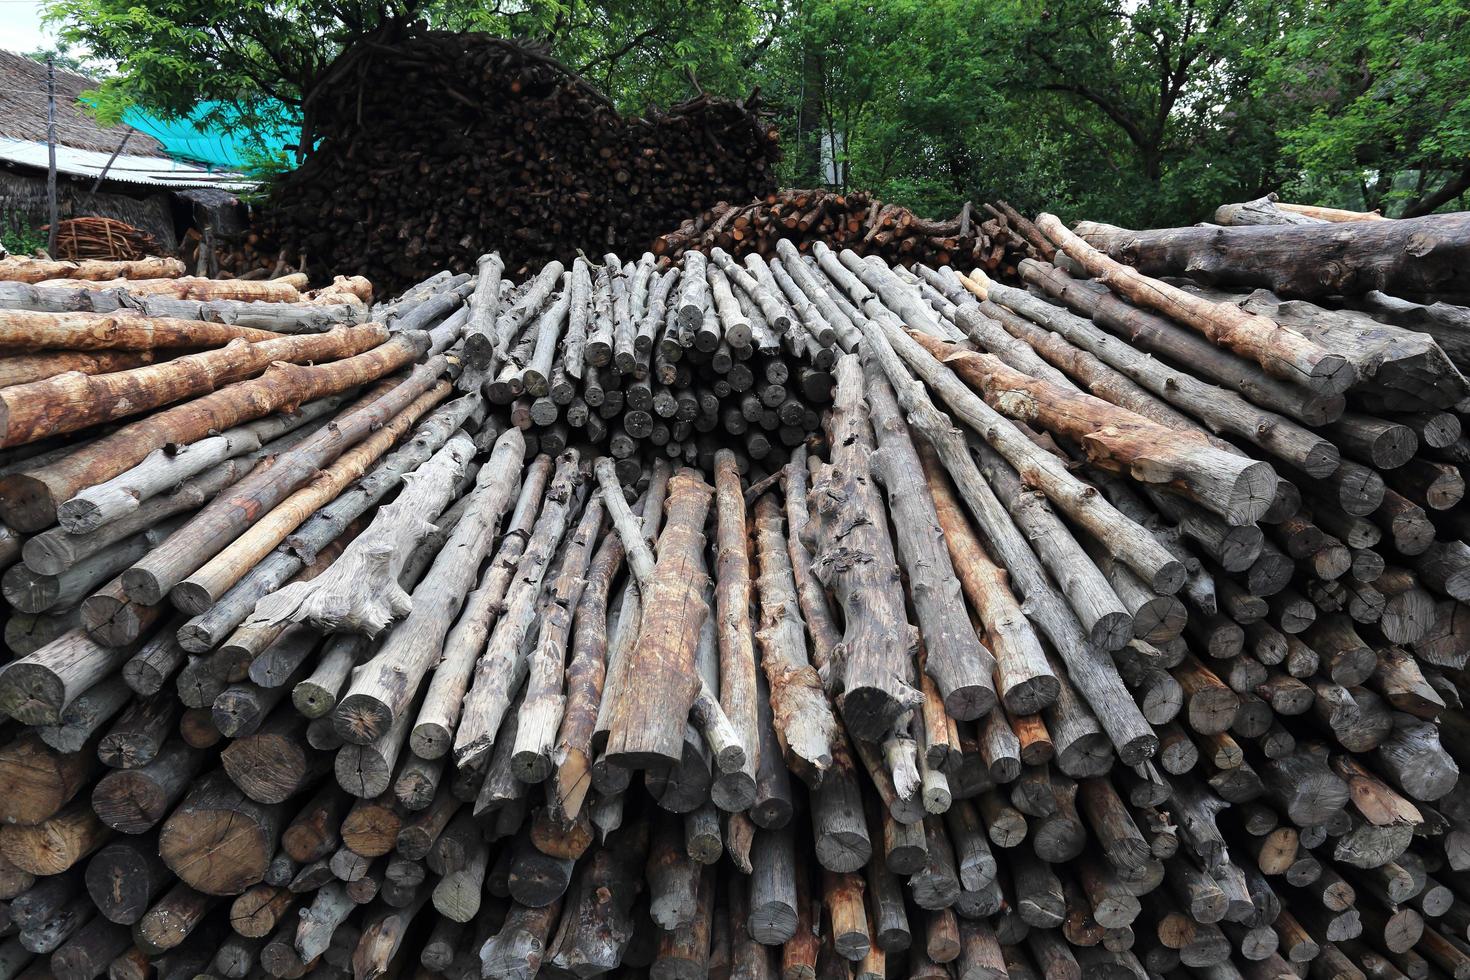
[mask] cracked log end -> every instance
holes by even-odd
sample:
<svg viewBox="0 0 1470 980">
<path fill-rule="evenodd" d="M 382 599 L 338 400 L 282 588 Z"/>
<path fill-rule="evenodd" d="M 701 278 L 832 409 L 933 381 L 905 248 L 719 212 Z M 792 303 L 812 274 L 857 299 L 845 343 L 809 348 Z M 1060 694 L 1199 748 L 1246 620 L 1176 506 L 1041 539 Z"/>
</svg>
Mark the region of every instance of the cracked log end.
<svg viewBox="0 0 1470 980">
<path fill-rule="evenodd" d="M 375 698 L 359 694 L 350 694 L 339 703 L 333 717 L 333 728 L 345 742 L 354 745 L 367 745 L 381 736 L 392 725 L 393 715 L 387 705 Z"/>
</svg>

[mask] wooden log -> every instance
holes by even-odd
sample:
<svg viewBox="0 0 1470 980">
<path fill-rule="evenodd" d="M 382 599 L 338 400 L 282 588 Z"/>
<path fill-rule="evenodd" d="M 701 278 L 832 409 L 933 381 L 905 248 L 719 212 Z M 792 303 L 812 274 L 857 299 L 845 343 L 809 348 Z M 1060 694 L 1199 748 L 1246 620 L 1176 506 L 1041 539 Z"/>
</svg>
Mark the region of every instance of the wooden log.
<svg viewBox="0 0 1470 980">
<path fill-rule="evenodd" d="M 163 819 L 184 794 L 193 778 L 206 761 L 204 753 L 179 741 L 170 741 L 146 764 L 138 768 L 110 772 L 98 782 L 92 793 L 92 806 L 99 819 L 108 826 L 123 833 L 142 833 Z"/>
<path fill-rule="evenodd" d="M 1456 257 L 1464 250 L 1465 223 L 1456 215 L 1433 215 L 1419 218 L 1352 224 L 1353 235 L 1345 236 L 1330 223 L 1286 228 L 1264 227 L 1170 229 L 1151 232 L 1133 232 L 1095 224 L 1079 226 L 1079 235 L 1148 274 L 1184 273 L 1202 281 L 1262 286 L 1295 296 L 1318 296 L 1361 293 L 1373 289 L 1401 295 L 1465 291 L 1456 281 Z M 1410 239 L 1423 243 L 1423 247 L 1405 248 Z"/>
<path fill-rule="evenodd" d="M 239 337 L 227 345 L 155 364 L 101 375 L 68 374 L 0 390 L 0 445 L 18 445 L 48 436 L 73 431 L 202 394 L 259 373 L 274 362 L 324 362 L 357 355 L 387 340 L 387 331 L 376 325 L 339 328 L 333 332 L 275 339 L 258 338 L 258 344 Z"/>
<path fill-rule="evenodd" d="M 579 816 L 590 784 L 591 742 L 607 674 L 608 634 L 608 597 L 612 581 L 623 559 L 622 539 L 615 533 L 609 533 L 604 539 L 592 561 L 576 612 L 571 663 L 568 667 L 566 681 L 567 699 L 555 755 L 557 762 L 555 805 L 568 820 Z"/>
<path fill-rule="evenodd" d="M 415 360 L 426 348 L 429 340 L 421 333 L 396 335 L 384 344 L 354 356 L 311 367 L 286 364 L 273 365 L 260 377 L 226 386 L 220 390 L 127 425 L 55 461 L 0 477 L 0 510 L 7 525 L 25 531 L 40 531 L 55 521 L 58 506 L 86 487 L 108 480 L 138 464 L 154 450 L 173 444 L 187 444 L 285 407 L 300 405 L 380 378 Z"/>
<path fill-rule="evenodd" d="M 795 934 L 797 922 L 796 870 L 792 836 L 789 828 L 757 832 L 751 852 L 752 874 L 750 892 L 750 914 L 746 930 L 755 941 L 768 945 L 777 945 L 789 941 Z"/>
<path fill-rule="evenodd" d="M 715 621 L 719 652 L 718 688 L 720 709 L 730 722 L 744 756 L 739 767 L 716 776 L 714 789 L 717 804 L 721 795 L 743 796 L 747 791 L 754 796 L 759 744 L 756 693 L 756 665 L 753 628 L 750 616 L 752 593 L 745 506 L 734 452 L 722 449 L 715 455 L 716 562 L 715 571 Z"/>
<path fill-rule="evenodd" d="M 0 677 L 0 708 L 25 725 L 57 725 L 61 723 L 62 712 L 82 693 L 117 670 L 132 654 L 134 645 L 105 646 L 94 640 L 82 629 L 70 631 L 29 656 L 11 662 Z M 156 612 L 145 617 L 150 621 L 156 618 Z"/>
<path fill-rule="evenodd" d="M 106 845 L 95 853 L 85 869 L 85 881 L 88 893 L 102 918 L 123 925 L 132 925 L 140 920 L 156 898 L 174 878 L 157 854 L 155 838 L 150 837 L 122 839 Z"/>
<path fill-rule="evenodd" d="M 467 597 L 458 621 L 445 639 L 444 654 L 435 670 L 410 738 L 410 743 L 417 756 L 428 759 L 442 757 L 451 748 L 453 728 L 478 655 L 493 626 L 533 527 L 541 497 L 551 476 L 553 460 L 541 454 L 526 468 L 517 502 L 494 559 L 480 586 Z"/>
<path fill-rule="evenodd" d="M 495 331 L 500 310 L 504 264 L 497 251 L 479 256 L 476 263 L 476 279 L 473 291 L 467 300 L 468 318 L 464 333 L 466 359 L 472 367 L 487 367 L 494 351 Z"/>
<path fill-rule="evenodd" d="M 0 748 L 0 822 L 26 825 L 38 824 L 56 814 L 91 781 L 98 769 L 95 753 L 84 750 L 86 739 L 73 748 L 66 746 L 58 748 L 44 743 L 44 736 L 31 732 L 24 732 Z"/>
<path fill-rule="evenodd" d="M 893 394 L 878 365 L 870 360 L 866 367 L 867 397 L 878 445 L 870 466 L 885 490 L 897 534 L 898 553 L 906 568 L 926 651 L 926 670 L 943 696 L 946 713 L 958 720 L 972 720 L 990 712 L 995 704 L 995 688 L 990 676 L 998 670 L 996 661 L 976 637 L 963 608 L 961 590 L 946 549 L 939 545 L 943 534 L 932 498 L 928 493 L 920 461 L 903 422 Z M 1001 689 L 1007 708 L 1018 713 L 1034 713 L 1054 702 L 1056 682 L 1042 658 L 1026 660 L 1016 657 L 1025 650 L 1007 649 L 1008 657 L 998 665 Z"/>
<path fill-rule="evenodd" d="M 39 312 L 27 310 L 0 309 L 0 347 L 15 351 L 61 350 L 72 351 L 123 350 L 147 350 L 163 348 L 221 348 L 237 338 L 252 343 L 282 339 L 271 331 L 233 325 L 167 317 L 144 316 L 132 311 L 105 313 L 75 312 Z"/>
<path fill-rule="evenodd" d="M 268 556 L 272 550 L 322 506 L 332 501 L 352 482 L 358 479 L 421 416 L 449 394 L 451 384 L 446 380 L 436 384 L 406 406 L 390 420 L 323 470 L 306 486 L 294 492 L 251 525 L 248 530 L 171 590 L 170 598 L 175 606 L 192 613 L 204 613 L 253 567 Z"/>
<path fill-rule="evenodd" d="M 215 770 L 198 780 L 175 812 L 164 822 L 160 834 L 160 854 L 167 865 L 187 884 L 207 894 L 220 895 L 237 894 L 262 879 L 275 852 L 283 819 L 281 807 L 257 804 L 235 788 L 223 770 Z"/>
<path fill-rule="evenodd" d="M 516 777 L 527 783 L 539 783 L 550 775 L 553 767 L 552 749 L 561 724 L 565 698 L 562 692 L 566 661 L 567 636 L 571 629 L 573 609 L 579 603 L 585 582 L 585 574 L 602 527 L 603 510 L 600 497 L 589 502 L 563 553 L 561 570 L 547 605 L 537 645 L 530 659 L 526 696 L 521 712 L 511 764 Z"/>
<path fill-rule="evenodd" d="M 886 732 L 903 712 L 920 704 L 923 696 L 912 684 L 916 632 L 906 621 L 893 547 L 884 525 L 866 516 L 883 512 L 883 506 L 868 480 L 872 439 L 867 410 L 861 399 L 862 370 L 855 355 L 839 359 L 837 396 L 829 423 L 829 441 L 834 448 L 831 464 L 823 467 L 808 496 L 814 510 L 813 539 L 816 575 L 832 592 L 844 609 L 843 661 L 838 706 L 853 737 L 874 739 Z M 895 647 L 891 639 L 896 633 L 907 638 L 902 647 Z M 848 560 L 850 554 L 867 556 L 861 562 Z"/>
<path fill-rule="evenodd" d="M 1138 348 L 1190 366 L 1192 371 L 1245 396 L 1257 405 L 1309 425 L 1321 425 L 1341 415 L 1345 403 L 1342 395 L 1324 395 L 1270 375 L 1251 361 L 1213 344 L 1207 339 L 1166 317 L 1132 306 L 1101 283 L 1071 277 L 1059 268 L 1026 258 L 1017 268 L 1025 282 L 1062 301 L 1067 307 L 1128 340 Z"/>
<path fill-rule="evenodd" d="M 61 874 L 105 842 L 108 831 L 84 801 L 77 801 L 35 825 L 10 824 L 0 828 L 0 853 L 10 865 L 22 872 L 39 876 Z"/>
<path fill-rule="evenodd" d="M 1118 554 L 1146 582 L 1161 593 L 1171 594 L 1183 584 L 1184 570 L 1181 564 L 1150 536 L 1096 495 L 1088 493 L 1053 455 L 1040 448 L 972 392 L 954 374 L 905 333 L 886 311 L 874 310 L 878 318 L 865 321 L 865 338 L 880 359 L 903 404 L 907 394 L 902 390 L 915 384 L 894 358 L 889 360 L 886 352 L 893 351 L 951 406 L 964 422 L 982 437 L 1019 472 L 1026 482 L 1042 491 L 1055 506 Z M 873 342 L 877 336 L 888 343 L 881 349 Z"/>
<path fill-rule="evenodd" d="M 477 665 L 453 746 L 456 760 L 461 766 L 482 759 L 495 743 L 500 725 L 529 666 L 523 648 L 537 613 L 542 581 L 554 552 L 581 502 L 578 490 L 581 478 L 578 452 L 570 450 L 560 456 L 537 523 L 516 568 L 514 592 L 508 595 L 504 610 Z M 428 706 L 429 717 L 448 717 L 451 711 L 439 703 Z M 463 595 L 473 580 L 468 577 L 456 585 Z M 506 746 L 508 760 L 514 745 Z M 440 688 L 431 693 L 445 693 Z"/>
<path fill-rule="evenodd" d="M 624 959 L 628 944 L 633 941 L 636 924 L 634 905 L 641 890 L 637 875 L 648 852 L 648 827 L 642 822 L 613 834 L 607 847 L 599 848 L 581 871 L 568 902 L 558 933 L 548 950 L 550 961 L 555 967 L 583 975 L 616 968 Z M 690 908 L 690 922 L 697 910 Z"/>
<path fill-rule="evenodd" d="M 424 675 L 442 651 L 443 639 L 461 605 L 519 481 L 524 441 L 518 429 L 510 428 L 497 439 L 491 461 L 482 468 L 463 515 L 430 570 L 415 589 L 408 619 L 391 634 L 375 656 L 359 668 L 334 714 L 334 726 L 342 739 L 362 746 L 384 736 L 409 709 Z"/>
<path fill-rule="evenodd" d="M 1008 416 L 1078 440 L 1092 460 L 1108 468 L 1123 470 L 1144 483 L 1172 484 L 1235 527 L 1255 523 L 1269 506 L 1276 480 L 1269 465 L 1214 448 L 1203 436 L 1171 429 L 1098 398 L 1020 373 L 992 355 L 971 353 L 916 334 L 913 338 L 982 393 L 989 403 Z"/>
<path fill-rule="evenodd" d="M 796 541 L 796 531 L 783 535 L 779 508 L 771 497 L 763 495 L 755 503 L 755 542 L 761 570 L 756 583 L 760 602 L 760 627 L 757 636 L 762 652 L 762 666 L 772 695 L 769 701 L 774 727 L 791 768 L 811 782 L 821 781 L 842 750 L 835 720 L 822 689 L 820 678 L 807 660 L 802 609 L 797 576 L 791 561 L 791 548 L 806 548 Z M 810 576 L 809 564 L 803 571 Z"/>
<path fill-rule="evenodd" d="M 609 719 L 606 755 L 609 761 L 633 768 L 676 764 L 682 757 L 682 723 L 697 691 L 692 666 L 698 632 L 709 612 L 702 595 L 707 578 L 702 568 L 703 524 L 710 505 L 711 491 L 692 471 L 683 470 L 669 483 L 668 524 L 658 540 L 658 559 L 646 591 L 639 631 L 639 641 L 627 669 L 639 678 L 642 689 L 637 699 L 622 691 Z"/>
<path fill-rule="evenodd" d="M 85 552 L 85 546 L 115 537 L 118 527 L 146 527 L 137 523 L 144 510 L 154 519 L 202 504 L 212 494 L 245 473 L 239 464 L 227 466 L 227 460 L 253 459 L 264 447 L 296 433 L 319 418 L 336 410 L 346 399 L 340 394 L 318 399 L 293 412 L 270 415 L 189 444 L 188 452 L 176 453 L 156 449 L 135 466 L 113 478 L 85 489 L 59 507 L 57 516 L 63 527 L 40 535 L 28 542 L 27 562 L 43 572 L 73 562 Z M 196 485 L 203 496 L 196 498 L 182 491 Z M 171 505 L 166 508 L 159 497 L 167 492 Z"/>
<path fill-rule="evenodd" d="M 788 530 L 786 542 L 802 617 L 812 642 L 812 661 L 819 670 L 824 670 L 840 638 L 824 589 L 813 573 L 810 552 L 806 545 L 810 516 L 807 505 L 807 456 L 805 447 L 798 447 L 787 467 L 782 468 Z"/>
<path fill-rule="evenodd" d="M 1054 215 L 1042 214 L 1036 225 L 1091 274 L 1135 303 L 1157 310 L 1194 329 L 1218 345 L 1225 346 L 1253 360 L 1274 376 L 1298 382 L 1313 390 L 1330 394 L 1345 391 L 1354 379 L 1346 359 L 1280 327 L 1265 316 L 1242 316 L 1240 311 L 1199 299 L 1176 287 L 1161 283 L 1101 253 L 1084 238 L 1094 229 L 1085 226 L 1083 238 L 1069 231 Z"/>
</svg>

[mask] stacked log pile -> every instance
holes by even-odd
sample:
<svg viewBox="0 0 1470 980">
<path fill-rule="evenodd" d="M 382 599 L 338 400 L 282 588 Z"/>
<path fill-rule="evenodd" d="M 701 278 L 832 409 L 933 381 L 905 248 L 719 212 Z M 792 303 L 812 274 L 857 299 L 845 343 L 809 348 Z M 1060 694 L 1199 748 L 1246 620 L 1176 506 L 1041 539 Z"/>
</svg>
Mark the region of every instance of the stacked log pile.
<svg viewBox="0 0 1470 980">
<path fill-rule="evenodd" d="M 759 116 L 757 97 L 735 102 L 702 95 L 665 110 L 651 109 L 640 117 L 622 117 L 604 94 L 545 54 L 490 35 L 424 31 L 390 45 L 374 40 L 344 54 L 333 70 L 336 81 L 316 91 L 307 123 L 317 143 L 306 161 L 274 186 L 263 230 L 292 258 L 303 254 L 314 269 L 366 275 L 382 289 L 400 289 L 442 268 L 468 272 L 477 245 L 498 249 L 512 270 L 534 270 L 552 258 L 568 263 L 578 253 L 640 250 L 681 219 L 724 200 L 747 200 L 775 189 L 773 166 L 779 155 L 776 131 Z"/>
<path fill-rule="evenodd" d="M 1031 222 L 1004 201 L 984 205 L 987 216 L 973 214 L 969 203 L 951 220 L 923 220 L 901 205 L 887 204 L 864 192 L 841 194 L 817 188 L 780 191 L 743 205 L 722 202 L 683 223 L 674 231 L 661 236 L 653 243 L 653 254 L 677 259 L 690 249 L 705 251 L 718 247 L 740 258 L 752 253 L 769 258 L 775 255 L 778 240 L 790 241 L 806 254 L 816 242 L 881 258 L 891 264 L 976 267 L 1007 277 L 1014 276 L 1016 264 L 1029 253 L 1034 257 L 1050 257 L 1050 247 Z"/>
<path fill-rule="evenodd" d="M 1124 978 L 1423 980 L 1470 977 L 1470 731 L 1462 701 L 1470 691 L 1470 555 L 1462 496 L 1469 364 L 1417 326 L 1454 315 L 1470 239 L 1457 218 L 1395 223 L 1425 267 L 1384 259 L 1375 295 L 1233 293 L 1268 243 L 1304 270 L 1365 256 L 1343 237 L 1364 229 L 1229 229 L 1160 274 L 1209 266 L 1210 284 L 1164 281 L 1094 249 L 1151 237 L 1038 216 L 1051 256 L 1020 261 L 1016 281 L 781 240 L 774 254 L 550 263 L 514 286 L 494 253 L 371 308 L 353 283 L 310 299 L 288 284 L 246 282 L 271 298 L 183 299 L 126 285 L 107 291 L 39 281 L 0 295 L 0 340 L 31 372 L 1 388 L 0 550 L 10 660 L 0 682 L 0 975 L 71 978 L 300 977 L 695 977 Z M 741 401 L 720 355 L 801 402 L 763 455 L 724 419 Z M 642 388 L 695 407 L 688 436 L 639 434 Z M 619 410 L 572 415 L 597 390 L 625 394 Z M 80 359 L 142 354 L 152 359 L 75 370 Z M 197 308 L 134 309 L 152 294 Z"/>
</svg>

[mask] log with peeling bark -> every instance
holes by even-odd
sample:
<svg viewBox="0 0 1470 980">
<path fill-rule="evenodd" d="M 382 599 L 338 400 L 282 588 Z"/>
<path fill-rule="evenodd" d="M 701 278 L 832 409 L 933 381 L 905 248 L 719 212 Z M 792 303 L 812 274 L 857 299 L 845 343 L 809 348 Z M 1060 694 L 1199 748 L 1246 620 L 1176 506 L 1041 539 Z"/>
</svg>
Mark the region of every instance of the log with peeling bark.
<svg viewBox="0 0 1470 980">
<path fill-rule="evenodd" d="M 1328 395 L 1345 391 L 1355 379 L 1345 358 L 1277 324 L 1268 317 L 1242 315 L 1239 311 L 1194 298 L 1182 290 L 1151 278 L 1104 255 L 1068 229 L 1054 216 L 1042 214 L 1037 223 L 1065 252 L 1106 285 L 1133 301 L 1162 312 L 1203 334 L 1206 338 L 1254 360 L 1270 373 Z"/>
<path fill-rule="evenodd" d="M 770 262 L 756 254 L 527 270 L 538 288 L 444 274 L 377 311 L 410 332 L 325 365 L 321 383 L 281 391 L 278 368 L 171 407 L 160 389 L 133 421 L 89 414 L 74 433 L 5 450 L 0 494 L 45 473 L 72 491 L 0 542 L 14 656 L 0 678 L 0 959 L 70 977 L 363 975 L 421 968 L 449 979 L 563 974 L 792 976 L 1028 977 L 1200 973 L 1222 980 L 1306 973 L 1418 980 L 1470 971 L 1470 902 L 1455 876 L 1470 866 L 1470 808 L 1460 776 L 1470 760 L 1466 524 L 1448 501 L 1461 468 L 1459 375 L 1445 352 L 1369 317 L 1362 296 L 1292 304 L 1262 294 L 1194 293 L 1332 341 L 1363 382 L 1329 397 L 1280 378 L 1078 271 L 1021 262 L 1022 280 L 1069 308 L 1048 304 L 994 275 L 888 265 L 813 242 L 810 261 L 788 241 Z M 168 531 L 193 524 L 219 545 L 170 594 L 129 596 L 117 572 L 205 549 Z M 1278 467 L 1243 523 L 1206 480 L 1220 468 Z M 496 341 L 504 357 L 476 367 L 465 335 Z M 998 205 L 992 212 L 1039 254 L 1030 223 Z M 882 713 L 854 710 L 862 686 L 883 687 Z M 793 441 L 761 457 L 751 449 L 787 428 Z M 43 418 L 83 403 L 28 407 Z M 1120 418 L 1136 436 L 1108 443 Z"/>
</svg>

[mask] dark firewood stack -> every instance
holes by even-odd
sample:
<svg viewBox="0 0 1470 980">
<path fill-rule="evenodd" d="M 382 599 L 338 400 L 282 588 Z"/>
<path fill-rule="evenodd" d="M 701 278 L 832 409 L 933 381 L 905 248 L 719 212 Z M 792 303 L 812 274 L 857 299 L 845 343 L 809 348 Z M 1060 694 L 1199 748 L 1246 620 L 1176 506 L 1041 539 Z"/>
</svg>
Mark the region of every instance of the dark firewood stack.
<svg viewBox="0 0 1470 980">
<path fill-rule="evenodd" d="M 988 215 L 975 214 L 968 203 L 954 219 L 924 220 L 899 204 L 886 204 L 864 191 L 841 194 L 819 188 L 776 191 L 745 205 L 723 201 L 655 240 L 653 254 L 677 260 L 689 249 L 721 248 L 740 258 L 752 253 L 769 258 L 776 255 L 777 241 L 790 241 L 806 254 L 816 242 L 882 258 L 891 264 L 978 267 L 1005 277 L 1014 277 L 1017 262 L 1028 256 L 1049 257 L 1049 247 L 1034 225 L 1003 201 L 983 206 Z"/>
<path fill-rule="evenodd" d="M 1112 978 L 1431 980 L 1470 977 L 1470 721 L 1470 549 L 1462 493 L 1470 387 L 1449 325 L 1458 321 L 1470 240 L 1457 219 L 1214 229 L 1081 233 L 1150 271 L 1120 264 L 1044 214 L 1012 281 L 780 238 L 771 251 L 549 262 L 513 283 L 495 252 L 375 305 L 360 282 L 302 295 L 295 280 L 165 287 L 20 263 L 25 289 L 0 282 L 0 584 L 9 614 L 0 697 L 0 975 L 42 978 L 507 977 L 1078 979 L 1095 969 Z M 1338 285 L 1243 293 L 1259 255 L 1274 250 L 1282 283 L 1331 267 Z"/>
<path fill-rule="evenodd" d="M 313 270 L 364 274 L 382 289 L 401 289 L 444 267 L 458 273 L 471 269 L 474 244 L 498 250 L 516 272 L 609 250 L 638 252 L 684 217 L 725 200 L 747 200 L 775 189 L 773 167 L 780 154 L 775 129 L 759 116 L 757 96 L 735 102 L 702 95 L 665 110 L 651 109 L 640 117 L 622 117 L 601 92 L 538 50 L 486 35 L 426 31 L 390 45 L 372 41 L 342 55 L 335 83 L 317 91 L 311 113 L 319 143 L 304 163 L 276 185 L 261 226 L 268 240 L 292 259 L 303 254 Z"/>
</svg>

